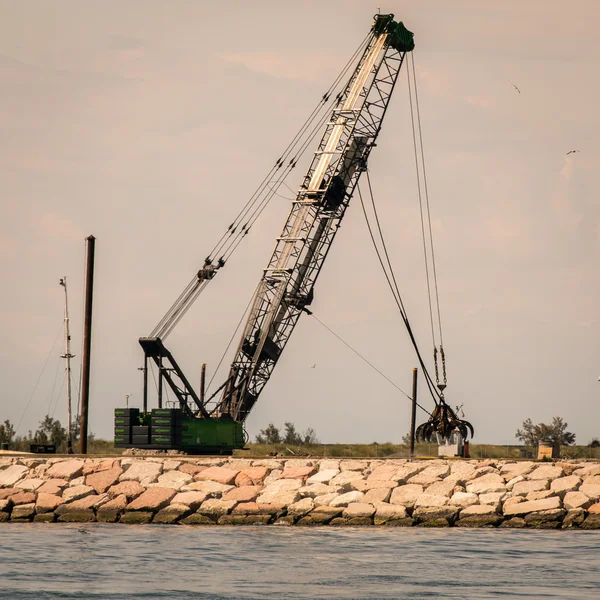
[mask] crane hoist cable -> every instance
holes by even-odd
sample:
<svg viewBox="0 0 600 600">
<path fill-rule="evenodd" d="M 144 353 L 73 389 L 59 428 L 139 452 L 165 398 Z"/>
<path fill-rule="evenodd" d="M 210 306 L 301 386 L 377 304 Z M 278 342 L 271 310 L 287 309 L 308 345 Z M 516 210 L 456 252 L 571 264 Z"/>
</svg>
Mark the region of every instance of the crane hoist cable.
<svg viewBox="0 0 600 600">
<path fill-rule="evenodd" d="M 362 54 L 374 36 L 372 32 L 367 35 L 329 88 L 298 132 L 254 193 L 205 260 L 204 268 L 191 280 L 151 333 L 151 337 L 160 337 L 164 340 L 178 323 L 205 288 L 216 272 L 235 251 L 243 239 L 295 166 L 297 162 L 329 117 L 331 107 L 341 100 L 341 91 L 335 94 L 336 89 L 343 80 L 356 58 Z M 281 168 L 295 149 L 295 151 L 275 185 L 269 186 L 273 174 Z M 215 265 L 211 264 L 220 253 L 221 257 Z M 317 124 L 309 131 L 310 127 L 318 116 Z M 263 198 L 265 189 L 269 190 Z M 241 223 L 242 219 L 247 219 L 245 223 Z"/>
</svg>

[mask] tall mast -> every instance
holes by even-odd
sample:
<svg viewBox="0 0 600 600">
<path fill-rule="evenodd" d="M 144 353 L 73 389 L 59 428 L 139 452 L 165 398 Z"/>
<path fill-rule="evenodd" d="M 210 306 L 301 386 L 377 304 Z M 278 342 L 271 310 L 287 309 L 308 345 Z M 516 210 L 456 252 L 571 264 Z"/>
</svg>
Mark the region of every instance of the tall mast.
<svg viewBox="0 0 600 600">
<path fill-rule="evenodd" d="M 75 355 L 71 354 L 70 345 L 71 340 L 69 326 L 68 300 L 67 283 L 67 278 L 65 275 L 60 281 L 60 285 L 64 287 L 65 297 L 64 325 L 65 337 L 65 353 L 60 357 L 65 359 L 66 363 L 65 369 L 67 392 L 67 452 L 72 454 L 72 398 L 71 375 L 71 360 Z"/>
</svg>

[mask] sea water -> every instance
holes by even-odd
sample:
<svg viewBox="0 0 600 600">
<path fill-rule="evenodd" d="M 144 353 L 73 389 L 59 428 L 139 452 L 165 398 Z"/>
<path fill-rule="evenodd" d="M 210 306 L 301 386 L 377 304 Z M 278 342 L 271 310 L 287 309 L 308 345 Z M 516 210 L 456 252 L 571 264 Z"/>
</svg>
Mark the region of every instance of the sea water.
<svg viewBox="0 0 600 600">
<path fill-rule="evenodd" d="M 0 600 L 77 599 L 215 599 L 403 599 L 446 598 L 477 599 L 498 598 L 600 599 L 600 532 L 568 531 L 428 529 L 414 528 L 333 528 L 145 526 L 94 524 L 76 525 L 44 524 L 0 524 Z"/>
</svg>

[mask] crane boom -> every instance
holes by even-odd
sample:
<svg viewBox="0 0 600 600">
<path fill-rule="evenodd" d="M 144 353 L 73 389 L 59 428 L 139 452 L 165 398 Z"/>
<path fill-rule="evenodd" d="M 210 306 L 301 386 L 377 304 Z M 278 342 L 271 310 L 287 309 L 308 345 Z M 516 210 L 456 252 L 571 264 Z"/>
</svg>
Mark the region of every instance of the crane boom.
<svg viewBox="0 0 600 600">
<path fill-rule="evenodd" d="M 406 52 L 414 48 L 413 35 L 389 15 L 376 15 L 370 39 L 346 87 L 340 95 L 303 181 L 294 200 L 282 232 L 256 291 L 245 327 L 220 400 L 214 412 L 221 417 L 227 416 L 236 421 L 244 421 L 268 380 L 302 312 L 312 302 L 315 284 L 362 172 L 379 133 Z"/>
</svg>

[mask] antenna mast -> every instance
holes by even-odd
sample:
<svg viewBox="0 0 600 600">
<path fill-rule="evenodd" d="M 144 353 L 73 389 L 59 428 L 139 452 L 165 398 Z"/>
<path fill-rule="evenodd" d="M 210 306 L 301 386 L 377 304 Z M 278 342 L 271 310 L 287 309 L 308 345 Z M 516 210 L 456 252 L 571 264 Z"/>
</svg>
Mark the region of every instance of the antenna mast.
<svg viewBox="0 0 600 600">
<path fill-rule="evenodd" d="M 60 356 L 66 360 L 65 373 L 66 371 L 67 397 L 67 451 L 70 455 L 72 452 L 72 414 L 71 409 L 72 404 L 71 371 L 71 360 L 75 355 L 71 354 L 70 347 L 70 342 L 71 340 L 69 326 L 68 300 L 67 285 L 67 277 L 65 276 L 59 280 L 60 285 L 64 287 L 65 295 L 65 314 L 64 318 L 65 328 L 65 353 Z"/>
</svg>

